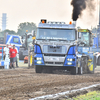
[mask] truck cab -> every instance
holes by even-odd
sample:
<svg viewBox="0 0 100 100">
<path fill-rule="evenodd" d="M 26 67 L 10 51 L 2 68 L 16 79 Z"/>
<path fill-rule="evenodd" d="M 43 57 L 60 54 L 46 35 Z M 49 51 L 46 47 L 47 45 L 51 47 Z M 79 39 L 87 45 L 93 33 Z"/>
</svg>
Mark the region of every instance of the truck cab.
<svg viewBox="0 0 100 100">
<path fill-rule="evenodd" d="M 37 73 L 43 72 L 41 71 L 46 68 L 49 69 L 49 68 L 53 69 L 57 68 L 58 69 L 71 71 L 73 73 L 72 69 L 76 68 L 76 63 L 75 48 L 75 44 L 78 39 L 77 30 L 75 26 L 75 24 L 65 24 L 65 22 L 48 22 L 48 24 L 46 21 L 42 20 L 41 21 L 38 26 L 37 31 L 35 43 L 35 54 L 34 61 L 36 74 Z M 44 23 L 45 21 L 46 23 Z"/>
<path fill-rule="evenodd" d="M 21 40 L 21 36 L 17 35 L 7 35 L 6 40 L 6 44 L 13 45 L 15 45 L 17 49 L 18 52 L 21 45 L 22 46 Z"/>
<path fill-rule="evenodd" d="M 66 70 L 71 72 L 71 74 L 77 74 L 90 73 L 94 73 L 94 69 L 96 66 L 95 61 L 96 63 L 96 58 L 94 54 L 93 56 L 92 47 L 93 43 L 92 38 L 92 34 L 89 30 L 85 29 L 81 29 L 77 30 L 77 29 L 73 23 L 71 24 L 65 24 L 65 22 L 48 22 L 45 20 L 41 20 L 41 21 L 38 26 L 35 43 L 34 52 L 35 54 L 34 59 L 35 69 L 36 73 L 40 73 L 43 72 L 44 69 L 48 70 L 48 72 L 52 72 L 54 70 Z"/>
</svg>

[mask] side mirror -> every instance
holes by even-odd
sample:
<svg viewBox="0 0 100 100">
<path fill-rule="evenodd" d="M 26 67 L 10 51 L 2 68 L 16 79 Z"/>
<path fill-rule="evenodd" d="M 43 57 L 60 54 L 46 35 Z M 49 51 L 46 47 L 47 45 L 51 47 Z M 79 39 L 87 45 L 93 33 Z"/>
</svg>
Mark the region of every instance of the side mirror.
<svg viewBox="0 0 100 100">
<path fill-rule="evenodd" d="M 33 29 L 32 32 L 33 36 L 35 36 L 35 31 Z"/>
<path fill-rule="evenodd" d="M 81 38 L 81 32 L 79 32 L 78 37 L 80 40 Z"/>
</svg>

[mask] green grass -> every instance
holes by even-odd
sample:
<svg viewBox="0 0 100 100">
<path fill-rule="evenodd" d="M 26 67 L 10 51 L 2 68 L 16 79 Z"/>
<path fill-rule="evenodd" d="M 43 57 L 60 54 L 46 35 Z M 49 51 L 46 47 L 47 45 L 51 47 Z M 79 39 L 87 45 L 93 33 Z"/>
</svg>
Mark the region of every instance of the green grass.
<svg viewBox="0 0 100 100">
<path fill-rule="evenodd" d="M 100 91 L 92 91 L 94 92 L 90 92 L 86 94 L 75 97 L 74 97 L 71 99 L 68 100 L 100 100 Z"/>
</svg>

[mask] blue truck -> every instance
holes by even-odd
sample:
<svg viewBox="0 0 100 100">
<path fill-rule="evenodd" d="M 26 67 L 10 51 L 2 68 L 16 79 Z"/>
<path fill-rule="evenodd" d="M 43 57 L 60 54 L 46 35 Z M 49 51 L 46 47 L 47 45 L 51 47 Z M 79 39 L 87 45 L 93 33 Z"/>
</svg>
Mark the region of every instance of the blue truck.
<svg viewBox="0 0 100 100">
<path fill-rule="evenodd" d="M 41 21 L 38 26 L 37 31 L 35 42 L 34 51 L 34 58 L 35 72 L 38 73 L 42 73 L 44 69 L 45 70 L 48 72 L 52 72 L 54 70 L 65 70 L 70 71 L 70 73 L 75 75 L 77 74 L 90 73 L 94 73 L 94 72 L 96 65 L 96 57 L 93 53 L 92 50 L 93 42 L 92 33 L 87 29 L 81 29 L 77 30 L 77 29 L 75 26 L 75 24 L 67 24 L 64 22 L 47 22 L 47 20 L 41 20 Z"/>
<path fill-rule="evenodd" d="M 3 50 L 6 45 L 7 44 L 11 45 L 15 45 L 18 52 L 19 54 L 19 49 L 21 45 L 22 47 L 21 38 L 19 35 L 11 35 L 7 34 L 3 37 L 1 37 L 0 41 L 1 39 L 0 44 L 0 66 L 4 66 L 3 54 Z"/>
<path fill-rule="evenodd" d="M 100 34 L 97 34 L 97 36 L 95 36 L 93 40 L 93 45 L 92 50 L 96 55 L 96 60 L 97 58 L 96 63 L 96 64 L 100 66 Z"/>
</svg>

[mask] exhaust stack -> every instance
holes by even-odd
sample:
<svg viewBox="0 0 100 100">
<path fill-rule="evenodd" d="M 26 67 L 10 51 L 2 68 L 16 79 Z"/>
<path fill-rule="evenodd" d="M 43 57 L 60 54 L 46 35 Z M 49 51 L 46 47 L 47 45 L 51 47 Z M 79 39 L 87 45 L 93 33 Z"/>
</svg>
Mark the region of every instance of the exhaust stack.
<svg viewBox="0 0 100 100">
<path fill-rule="evenodd" d="M 75 26 L 76 28 L 76 21 L 73 21 L 73 23 Z"/>
</svg>

